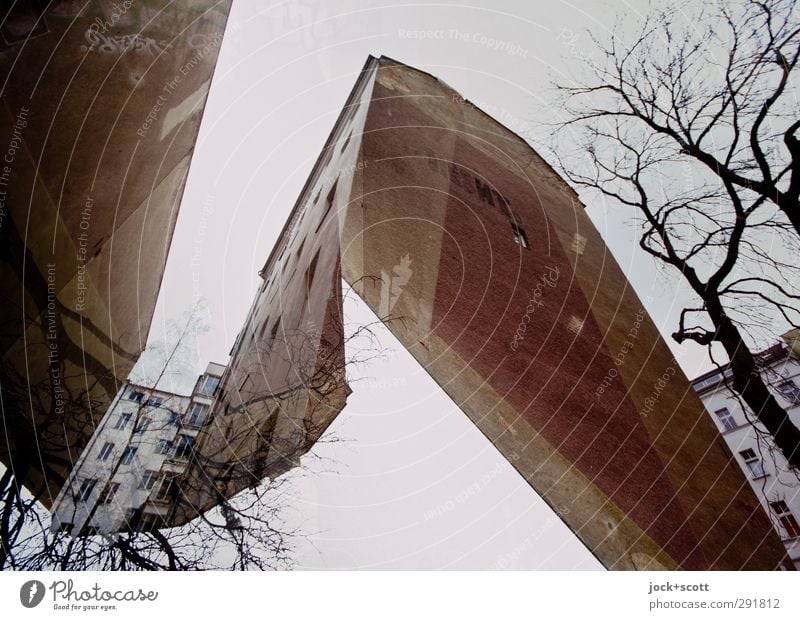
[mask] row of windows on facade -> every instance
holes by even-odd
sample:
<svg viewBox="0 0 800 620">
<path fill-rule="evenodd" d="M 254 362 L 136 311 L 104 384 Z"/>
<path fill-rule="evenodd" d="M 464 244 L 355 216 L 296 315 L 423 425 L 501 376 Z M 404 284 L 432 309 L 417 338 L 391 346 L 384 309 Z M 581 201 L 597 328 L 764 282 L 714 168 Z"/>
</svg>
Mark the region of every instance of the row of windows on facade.
<svg viewBox="0 0 800 620">
<path fill-rule="evenodd" d="M 792 380 L 788 380 L 776 385 L 777 389 L 786 400 L 793 405 L 797 405 L 800 404 L 800 387 Z"/>
<path fill-rule="evenodd" d="M 128 392 L 127 399 L 149 407 L 159 407 L 164 403 L 164 398 L 152 395 L 146 398 L 144 391 L 132 388 Z M 203 375 L 199 385 L 194 393 L 203 396 L 213 398 L 220 381 L 220 377 L 213 375 Z"/>
<path fill-rule="evenodd" d="M 336 179 L 327 195 L 325 209 L 314 232 L 317 234 L 322 226 L 327 220 L 329 214 L 334 204 L 338 180 Z M 529 241 L 526 232 L 518 222 L 514 221 L 510 221 L 511 230 L 513 239 L 516 244 L 526 249 L 530 247 Z M 306 287 L 309 288 L 313 278 L 313 274 L 319 254 L 318 250 L 306 275 Z M 305 244 L 304 238 L 295 254 L 295 264 L 299 259 Z M 322 189 L 319 189 L 312 203 L 317 204 L 321 196 Z M 284 274 L 289 263 L 288 259 L 283 262 L 281 273 Z M 300 222 L 295 225 L 295 230 L 299 230 Z M 278 258 L 279 262 L 283 257 L 284 250 Z M 267 287 L 267 281 L 265 280 L 262 291 Z M 275 334 L 275 329 L 273 329 L 272 337 L 274 340 Z M 287 247 L 292 244 L 293 240 L 287 243 Z M 305 209 L 301 216 L 301 221 L 306 211 Z M 349 140 L 349 135 L 345 143 Z"/>
<path fill-rule="evenodd" d="M 283 260 L 286 250 L 294 243 L 308 209 L 304 209 L 294 227 L 291 239 L 287 242 L 277 260 L 278 264 L 283 263 L 280 272 L 283 279 L 287 269 L 291 261 L 296 266 L 299 262 L 305 246 L 306 238 L 303 238 L 294 254 L 294 261 Z M 325 223 L 334 204 L 338 182 L 338 177 L 333 183 L 331 188 L 326 197 L 326 205 L 313 234 L 317 234 Z M 307 272 L 305 277 L 307 290 L 313 281 L 314 273 L 321 249 L 318 248 Z M 265 279 L 261 293 L 265 291 L 270 282 L 276 282 L 275 278 Z M 314 204 L 318 203 L 322 190 L 320 188 L 314 200 Z M 291 280 L 296 271 L 296 267 L 285 281 Z M 277 286 L 268 300 L 271 302 L 277 290 Z M 276 331 L 273 327 L 272 336 L 274 340 Z"/>
<path fill-rule="evenodd" d="M 738 452 L 740 456 L 750 472 L 753 479 L 764 477 L 768 475 L 765 470 L 761 459 L 752 448 L 747 448 Z M 738 426 L 732 414 L 727 408 L 722 408 L 714 412 L 715 413 L 726 431 L 732 430 L 739 427 Z"/>
<path fill-rule="evenodd" d="M 789 539 L 800 538 L 800 525 L 785 502 L 779 499 L 779 501 L 771 502 L 770 506 L 784 532 L 785 537 Z"/>
<path fill-rule="evenodd" d="M 185 460 L 189 458 L 193 449 L 195 439 L 192 435 L 179 434 L 175 441 L 164 439 L 159 439 L 156 443 L 154 450 L 155 454 L 165 455 L 172 459 L 179 460 Z M 130 465 L 138 451 L 139 446 L 129 446 L 124 448 L 120 457 L 120 463 L 124 465 Z M 115 446 L 114 442 L 105 442 L 98 453 L 98 461 L 106 461 L 114 450 Z"/>
<path fill-rule="evenodd" d="M 295 252 L 293 261 L 283 259 L 286 249 L 293 244 L 303 218 L 308 210 L 304 210 L 301 214 L 300 219 L 294 226 L 294 236 L 286 245 L 277 259 L 278 263 L 283 262 L 281 269 L 281 277 L 285 276 L 288 265 L 292 262 L 298 264 L 302 255 L 306 240 L 304 238 Z M 338 177 L 333 183 L 326 197 L 326 204 L 325 209 L 320 218 L 314 233 L 317 234 L 325 223 L 334 204 L 338 182 Z M 307 297 L 313 283 L 317 265 L 319 260 L 321 248 L 318 248 L 309 264 L 304 277 Z M 264 340 L 264 336 L 270 323 L 270 317 L 268 316 L 262 321 L 257 336 L 255 330 L 251 334 L 250 341 L 245 346 L 252 347 L 257 339 L 260 342 Z M 275 343 L 282 322 L 279 315 L 272 324 L 270 330 L 269 343 Z M 265 278 L 260 294 L 264 293 L 271 282 L 277 282 L 276 278 Z M 318 204 L 322 191 L 320 187 L 314 200 L 314 204 Z M 239 391 L 243 389 L 248 378 L 246 375 L 239 386 Z M 277 286 L 267 302 L 271 303 L 278 288 Z M 285 281 L 289 282 L 296 271 L 296 267 Z M 239 333 L 234 349 L 238 346 L 242 333 Z M 232 375 L 235 374 L 236 368 L 232 367 L 228 370 Z"/>
<path fill-rule="evenodd" d="M 783 500 L 769 502 L 770 508 L 778 521 L 784 533 L 784 538 L 791 539 L 800 537 L 800 525 L 788 506 Z M 765 469 L 761 457 L 751 448 L 740 450 L 739 454 L 754 480 L 768 475 Z M 800 390 L 793 381 L 789 380 L 777 386 L 782 395 L 791 403 L 795 405 L 800 404 Z M 715 411 L 715 414 L 722 425 L 724 431 L 730 431 L 739 427 L 733 415 L 728 408 L 723 407 Z"/>
<path fill-rule="evenodd" d="M 154 498 L 158 500 L 166 500 L 172 496 L 176 485 L 176 476 L 172 474 L 161 475 L 161 472 L 154 470 L 146 470 L 141 477 L 138 488 L 142 490 L 151 491 L 157 488 Z M 77 497 L 78 501 L 88 502 L 99 482 L 97 478 L 88 478 L 81 481 Z M 98 499 L 98 504 L 110 504 L 114 499 L 121 486 L 121 483 L 109 481 L 104 488 Z"/>
<path fill-rule="evenodd" d="M 177 425 L 181 425 L 199 427 L 203 425 L 207 419 L 210 408 L 207 404 L 194 402 L 190 408 L 187 414 L 182 417 L 174 414 L 169 422 Z M 117 419 L 113 428 L 117 430 L 124 430 L 133 419 L 133 414 L 128 412 L 123 412 Z M 150 427 L 152 420 L 146 416 L 139 419 L 134 429 L 134 433 L 141 433 L 145 431 Z"/>
<path fill-rule="evenodd" d="M 792 380 L 787 380 L 777 385 L 776 388 L 785 399 L 792 405 L 800 405 L 800 387 Z M 723 427 L 723 432 L 733 430 L 741 425 L 737 423 L 735 418 L 728 408 L 724 407 L 714 411 L 716 415 Z"/>
<path fill-rule="evenodd" d="M 326 197 L 326 206 L 315 230 L 316 235 L 325 222 L 334 204 L 338 181 L 338 177 L 333 183 L 331 188 Z M 515 243 L 525 249 L 529 249 L 529 241 L 525 231 L 516 221 L 511 221 L 512 237 Z M 310 264 L 305 276 L 306 291 L 310 290 L 319 257 L 319 248 Z M 274 342 L 280 326 L 280 316 L 275 321 L 270 331 L 270 342 Z M 257 339 L 261 342 L 269 323 L 269 316 L 262 323 Z M 295 254 L 295 264 L 299 260 L 305 245 L 305 239 L 303 239 Z M 294 239 L 287 243 L 277 260 L 282 261 L 287 246 L 293 243 Z M 318 204 L 322 191 L 320 187 L 313 201 L 314 204 Z M 280 273 L 284 274 L 290 261 L 285 259 Z M 300 223 L 307 210 L 303 210 L 300 221 L 295 225 L 295 231 L 299 231 Z M 270 281 L 266 278 L 260 292 L 265 291 Z M 253 332 L 249 345 L 252 346 L 256 339 L 255 331 Z M 244 386 L 245 377 L 240 389 Z M 350 138 L 349 134 L 345 146 Z M 294 270 L 289 278 L 294 275 Z"/>
<path fill-rule="evenodd" d="M 519 224 L 516 217 L 512 215 L 511 226 L 511 231 L 514 243 L 525 248 L 529 248 L 528 237 L 523 228 Z M 333 204 L 336 193 L 337 178 L 334 182 L 326 199 L 326 204 L 325 209 L 314 233 L 318 233 L 320 229 L 326 220 Z M 318 203 L 322 192 L 321 188 L 314 199 L 314 204 Z M 348 135 L 345 145 L 349 142 L 350 136 Z M 481 193 L 485 201 L 485 191 Z M 486 189 L 479 187 L 479 191 Z M 479 183 L 478 179 L 474 180 Z M 285 270 L 286 264 L 283 265 Z"/>
</svg>

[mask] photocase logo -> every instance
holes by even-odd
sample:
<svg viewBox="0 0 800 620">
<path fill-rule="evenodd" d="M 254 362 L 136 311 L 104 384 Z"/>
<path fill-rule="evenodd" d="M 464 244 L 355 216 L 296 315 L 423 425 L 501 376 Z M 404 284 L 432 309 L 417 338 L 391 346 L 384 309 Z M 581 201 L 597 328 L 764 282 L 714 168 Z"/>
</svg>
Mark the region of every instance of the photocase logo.
<svg viewBox="0 0 800 620">
<path fill-rule="evenodd" d="M 45 587 L 43 583 L 37 580 L 30 580 L 23 584 L 20 590 L 20 600 L 23 606 L 27 608 L 34 608 L 42 602 L 45 594 Z"/>
</svg>

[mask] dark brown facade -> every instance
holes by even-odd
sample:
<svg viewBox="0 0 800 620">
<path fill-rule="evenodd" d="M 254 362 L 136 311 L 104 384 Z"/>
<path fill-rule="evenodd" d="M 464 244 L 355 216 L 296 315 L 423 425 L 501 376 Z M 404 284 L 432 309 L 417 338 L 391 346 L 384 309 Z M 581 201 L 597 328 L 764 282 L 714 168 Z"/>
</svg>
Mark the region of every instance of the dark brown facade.
<svg viewBox="0 0 800 620">
<path fill-rule="evenodd" d="M 48 506 L 145 345 L 196 137 L 231 2 L 168 3 L 151 1 L 90 3 L 62 0 L 48 3 L 18 2 L 6 9 L 0 34 L 0 158 L 0 286 L 2 290 L 0 352 L 5 424 L 0 441 L 0 457 Z"/>
<path fill-rule="evenodd" d="M 232 434 L 251 438 L 237 443 L 235 463 L 255 476 L 276 475 L 298 460 L 344 405 L 343 357 L 327 368 L 321 360 L 342 341 L 338 282 L 340 275 L 365 301 L 464 412 L 599 559 L 612 569 L 772 569 L 790 565 L 769 523 L 670 352 L 583 209 L 578 197 L 523 140 L 508 130 L 431 75 L 383 58 L 369 60 L 262 274 L 265 281 L 236 344 L 212 425 L 200 449 L 201 458 L 213 459 Z M 231 485 L 232 468 L 213 476 L 219 493 L 228 494 L 245 484 Z M 336 376 L 336 390 L 318 392 L 309 379 L 322 370 L 322 376 Z M 290 333 L 311 334 L 305 356 L 295 357 Z M 279 398 L 291 385 L 289 405 Z M 268 456 L 259 459 L 257 436 Z"/>
</svg>

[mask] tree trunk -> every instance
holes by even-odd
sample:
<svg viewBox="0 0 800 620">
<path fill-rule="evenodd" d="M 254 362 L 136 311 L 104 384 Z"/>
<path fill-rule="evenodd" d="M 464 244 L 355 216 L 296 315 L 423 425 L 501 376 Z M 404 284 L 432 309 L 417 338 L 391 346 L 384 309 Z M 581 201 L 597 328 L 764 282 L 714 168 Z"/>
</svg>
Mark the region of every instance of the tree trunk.
<svg viewBox="0 0 800 620">
<path fill-rule="evenodd" d="M 791 421 L 786 411 L 777 401 L 764 381 L 754 358 L 743 340 L 740 332 L 733 322 L 728 318 L 718 300 L 709 300 L 708 307 L 709 313 L 716 328 L 716 340 L 722 344 L 730 359 L 729 367 L 732 373 L 732 386 L 772 436 L 775 444 L 781 451 L 790 465 L 800 468 L 800 430 Z"/>
</svg>

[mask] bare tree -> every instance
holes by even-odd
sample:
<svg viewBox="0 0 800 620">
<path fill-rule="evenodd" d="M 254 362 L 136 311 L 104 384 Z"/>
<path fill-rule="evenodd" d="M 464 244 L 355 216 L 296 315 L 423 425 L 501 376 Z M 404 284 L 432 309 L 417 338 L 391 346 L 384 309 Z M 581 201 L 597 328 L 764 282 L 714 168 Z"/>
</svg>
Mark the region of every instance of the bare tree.
<svg viewBox="0 0 800 620">
<path fill-rule="evenodd" d="M 195 446 L 184 455 L 188 463 L 184 472 L 165 479 L 160 499 L 170 507 L 164 523 L 144 522 L 141 509 L 116 531 L 100 531 L 94 527 L 99 500 L 79 519 L 64 515 L 65 529 L 52 521 L 39 496 L 24 489 L 9 468 L 0 475 L 0 568 L 82 570 L 90 569 L 129 570 L 270 569 L 291 567 L 294 544 L 304 533 L 301 527 L 292 524 L 284 515 L 293 481 L 306 470 L 301 460 L 319 440 L 343 405 L 349 390 L 345 367 L 366 362 L 381 354 L 371 324 L 345 329 L 340 313 L 334 315 L 318 330 L 283 331 L 262 342 L 255 342 L 249 355 L 243 357 L 242 372 L 258 376 L 278 369 L 273 390 L 245 390 L 225 402 L 239 402 L 238 406 L 206 421 Z M 200 316 L 195 311 L 175 326 L 168 343 L 153 343 L 156 362 L 144 360 L 135 375 L 149 382 L 135 409 L 135 416 L 125 428 L 124 448 L 154 443 L 160 427 L 150 424 L 145 432 L 137 432 L 144 421 L 153 417 L 148 404 L 161 382 L 177 368 L 185 367 L 186 349 L 192 350 Z M 179 403 L 168 398 L 159 403 L 159 410 L 167 413 L 165 424 L 187 424 Z M 79 486 L 82 474 L 77 467 L 64 489 L 75 493 L 73 506 L 80 505 Z M 106 480 L 110 483 L 120 469 L 120 446 L 116 446 Z M 75 531 L 71 521 L 84 523 Z M 328 432 L 326 441 L 337 441 Z M 292 477 L 282 475 L 292 469 Z"/>
<path fill-rule="evenodd" d="M 291 565 L 292 538 L 301 534 L 299 530 L 288 525 L 282 517 L 287 478 L 262 481 L 249 478 L 249 489 L 233 498 L 221 497 L 216 507 L 203 507 L 204 511 L 195 510 L 194 519 L 176 527 L 151 527 L 132 521 L 116 532 L 96 532 L 91 526 L 78 533 L 54 527 L 50 513 L 40 501 L 52 494 L 45 482 L 30 491 L 20 481 L 25 472 L 4 467 L 0 479 L 0 567 L 21 570 L 59 569 L 64 570 L 104 569 L 115 570 L 190 570 L 212 568 L 279 568 Z M 152 374 L 154 364 L 149 364 L 152 386 L 136 409 L 124 447 L 139 446 L 159 429 L 152 427 L 144 432 L 136 433 L 149 411 L 147 403 L 160 382 L 181 363 L 186 347 L 190 349 L 198 329 L 197 316 L 192 314 L 168 344 L 153 344 L 162 365 L 156 375 Z M 4 374 L 3 391 L 6 418 L 13 421 L 15 412 L 7 408 L 13 402 L 24 401 L 26 393 L 34 408 L 49 400 L 50 386 L 46 380 L 42 385 L 33 385 L 19 377 L 17 382 L 10 382 L 11 372 Z M 65 395 L 63 419 L 85 422 L 91 418 L 84 414 L 87 406 L 85 394 Z M 30 429 L 34 437 L 31 446 L 42 440 L 36 432 L 46 433 L 56 423 L 47 416 L 39 416 L 37 426 Z M 183 412 L 165 402 L 161 408 L 171 414 L 166 418 L 181 425 Z M 107 478 L 112 481 L 120 466 L 119 450 Z M 92 524 L 99 503 L 90 508 L 86 524 Z M 73 489 L 77 476 L 67 481 L 65 489 Z M 19 388 L 17 398 L 12 398 L 15 386 Z M 91 434 L 92 428 L 75 429 Z M 187 492 L 176 487 L 176 492 Z"/>
<path fill-rule="evenodd" d="M 335 434 L 325 432 L 344 407 L 351 388 L 347 378 L 347 368 L 367 363 L 383 355 L 374 326 L 396 319 L 386 317 L 363 325 L 345 326 L 341 310 L 328 313 L 321 329 L 282 329 L 278 320 L 271 333 L 255 341 L 236 355 L 235 368 L 228 368 L 220 386 L 215 416 L 198 439 L 198 450 L 192 455 L 192 467 L 177 486 L 183 489 L 182 498 L 176 504 L 176 511 L 191 515 L 210 505 L 221 505 L 225 516 L 230 506 L 229 497 L 244 489 L 255 489 L 265 477 L 276 481 L 283 473 L 301 466 L 301 458 L 321 441 L 328 443 L 339 441 Z M 338 305 L 343 302 L 337 292 Z"/>
<path fill-rule="evenodd" d="M 673 338 L 680 343 L 689 340 L 705 346 L 720 343 L 729 358 L 730 385 L 763 424 L 791 465 L 800 467 L 800 433 L 761 377 L 758 358 L 750 351 L 756 341 L 775 336 L 800 323 L 798 240 L 800 233 L 800 151 L 798 110 L 793 86 L 800 49 L 800 21 L 791 0 L 738 0 L 707 7 L 684 4 L 659 10 L 640 23 L 630 44 L 613 35 L 607 43 L 593 37 L 601 62 L 588 62 L 588 78 L 556 85 L 566 117 L 555 132 L 554 154 L 567 178 L 578 188 L 588 189 L 631 209 L 642 219 L 640 246 L 645 252 L 678 271 L 694 296 L 694 303 L 683 309 Z M 577 143 L 578 149 L 570 153 L 565 145 Z M 614 32 L 631 32 L 624 25 Z"/>
</svg>

